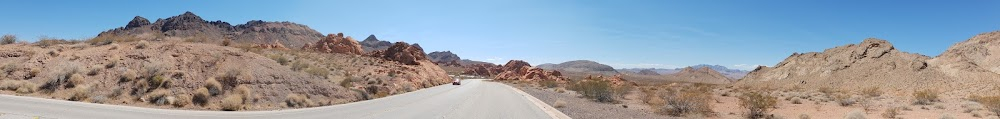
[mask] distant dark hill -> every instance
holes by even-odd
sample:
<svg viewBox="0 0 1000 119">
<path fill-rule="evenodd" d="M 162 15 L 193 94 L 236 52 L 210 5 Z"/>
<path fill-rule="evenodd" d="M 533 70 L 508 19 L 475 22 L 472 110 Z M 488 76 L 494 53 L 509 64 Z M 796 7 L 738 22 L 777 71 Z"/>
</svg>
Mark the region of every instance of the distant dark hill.
<svg viewBox="0 0 1000 119">
<path fill-rule="evenodd" d="M 307 26 L 290 22 L 269 22 L 258 20 L 248 21 L 247 23 L 234 26 L 222 21 L 207 21 L 191 12 L 186 12 L 180 15 L 171 17 L 164 19 L 158 19 L 154 22 L 150 23 L 148 19 L 138 16 L 135 17 L 124 27 L 117 28 L 100 33 L 98 36 L 134 36 L 141 39 L 154 40 L 181 40 L 214 43 L 220 43 L 226 39 L 232 39 L 234 43 L 261 44 L 272 44 L 279 43 L 285 47 L 292 48 L 302 47 L 304 44 L 318 41 L 323 35 Z"/>
<path fill-rule="evenodd" d="M 378 39 L 377 38 L 375 35 L 369 35 L 366 39 L 360 42 L 364 51 L 367 52 L 369 52 L 379 50 L 383 50 L 388 49 L 393 44 L 387 41 L 382 41 Z"/>
<path fill-rule="evenodd" d="M 593 61 L 585 60 L 577 60 L 573 61 L 570 61 L 557 64 L 548 63 L 535 66 L 542 69 L 550 70 L 554 70 L 568 72 L 596 73 L 602 74 L 606 74 L 610 75 L 619 73 L 613 67 L 603 64 L 598 63 Z"/>
<path fill-rule="evenodd" d="M 436 52 L 432 52 L 427 55 L 430 60 L 438 65 L 445 66 L 461 66 L 460 62 L 461 58 L 457 55 L 449 51 L 434 51 Z"/>
<path fill-rule="evenodd" d="M 706 67 L 716 71 L 724 75 L 730 79 L 735 80 L 737 80 L 743 77 L 748 73 L 751 71 L 749 71 L 736 69 L 730 69 L 724 66 L 718 65 L 699 64 L 699 65 L 688 66 L 695 69 L 699 69 L 703 67 Z M 640 72 L 644 70 L 649 70 L 661 75 L 672 74 L 677 73 L 684 69 L 684 68 L 667 69 L 657 68 L 632 68 L 628 69 L 617 69 L 621 72 L 625 72 L 632 73 L 641 74 Z"/>
</svg>

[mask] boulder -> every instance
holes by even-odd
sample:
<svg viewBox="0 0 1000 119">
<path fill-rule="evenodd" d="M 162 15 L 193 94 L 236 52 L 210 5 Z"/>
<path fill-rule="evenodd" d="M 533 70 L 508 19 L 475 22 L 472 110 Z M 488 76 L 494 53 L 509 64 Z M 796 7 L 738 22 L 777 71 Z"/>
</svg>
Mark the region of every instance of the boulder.
<svg viewBox="0 0 1000 119">
<path fill-rule="evenodd" d="M 337 34 L 330 34 L 314 44 L 307 44 L 303 46 L 303 49 L 308 49 L 321 52 L 328 53 L 336 53 L 356 55 L 362 55 L 362 49 L 359 43 L 355 40 L 349 36 L 345 38 L 341 32 Z"/>
</svg>

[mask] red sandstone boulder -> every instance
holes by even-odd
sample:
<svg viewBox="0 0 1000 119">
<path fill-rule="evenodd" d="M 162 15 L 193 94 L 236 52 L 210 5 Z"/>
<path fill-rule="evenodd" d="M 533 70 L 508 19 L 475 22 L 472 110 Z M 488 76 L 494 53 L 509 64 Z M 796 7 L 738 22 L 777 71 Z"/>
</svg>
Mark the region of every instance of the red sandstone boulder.
<svg viewBox="0 0 1000 119">
<path fill-rule="evenodd" d="M 328 53 L 337 53 L 357 55 L 362 55 L 363 51 L 359 42 L 348 36 L 346 39 L 342 32 L 337 34 L 328 34 L 327 36 L 315 43 L 308 43 L 303 46 L 303 49 L 315 50 L 316 51 Z"/>
</svg>

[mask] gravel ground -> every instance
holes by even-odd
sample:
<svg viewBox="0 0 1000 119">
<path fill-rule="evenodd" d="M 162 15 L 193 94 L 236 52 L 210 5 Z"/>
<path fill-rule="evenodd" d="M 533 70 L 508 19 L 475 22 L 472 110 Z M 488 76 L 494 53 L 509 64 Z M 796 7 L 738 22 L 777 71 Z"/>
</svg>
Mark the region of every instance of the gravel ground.
<svg viewBox="0 0 1000 119">
<path fill-rule="evenodd" d="M 622 104 L 601 103 L 583 98 L 578 98 L 578 94 L 572 91 L 568 91 L 561 93 L 556 92 L 555 89 L 541 89 L 537 87 L 526 87 L 511 85 L 555 107 L 556 100 L 561 100 L 566 102 L 563 108 L 557 108 L 557 109 L 574 119 L 667 119 L 672 117 L 653 113 L 648 106 L 644 105 L 636 98 L 632 98 L 626 97 Z M 622 105 L 628 105 L 627 109 Z"/>
</svg>

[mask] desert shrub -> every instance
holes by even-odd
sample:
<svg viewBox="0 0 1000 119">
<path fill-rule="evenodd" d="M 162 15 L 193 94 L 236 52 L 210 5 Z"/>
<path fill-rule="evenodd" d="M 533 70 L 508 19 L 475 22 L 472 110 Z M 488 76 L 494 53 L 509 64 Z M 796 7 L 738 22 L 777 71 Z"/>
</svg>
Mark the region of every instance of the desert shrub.
<svg viewBox="0 0 1000 119">
<path fill-rule="evenodd" d="M 539 80 L 539 85 L 540 85 L 546 88 L 554 88 L 560 86 L 557 84 L 559 83 L 554 80 L 541 80 L 540 82 Z"/>
<path fill-rule="evenodd" d="M 81 101 L 85 100 L 91 96 L 92 90 L 91 91 L 92 87 L 91 85 L 81 85 L 73 88 L 72 91 L 73 91 L 70 98 L 67 100 L 76 101 Z"/>
<path fill-rule="evenodd" d="M 846 115 L 845 119 L 866 119 L 865 114 L 865 113 L 860 110 L 855 110 L 850 112 Z"/>
<path fill-rule="evenodd" d="M 80 74 L 72 74 L 68 81 L 67 86 L 68 87 L 76 87 L 78 85 L 82 85 L 80 84 L 86 83 L 86 79 Z"/>
<path fill-rule="evenodd" d="M 158 89 L 160 90 L 154 90 L 153 92 L 149 93 L 146 94 L 144 98 L 147 102 L 150 102 L 157 105 L 166 105 L 171 104 L 173 100 L 168 99 L 168 97 L 172 97 L 172 92 L 168 90 Z"/>
<path fill-rule="evenodd" d="M 118 98 L 124 93 L 124 89 L 120 88 L 114 88 L 108 96 L 111 98 L 117 99 Z"/>
<path fill-rule="evenodd" d="M 144 40 L 141 40 L 137 43 L 136 44 L 135 48 L 138 49 L 144 49 L 148 47 L 149 45 L 149 43 L 148 42 Z"/>
<path fill-rule="evenodd" d="M 211 96 L 207 88 L 203 87 L 196 90 L 193 97 L 192 98 L 192 102 L 200 106 L 204 106 L 207 105 L 209 97 Z"/>
<path fill-rule="evenodd" d="M 794 98 L 790 101 L 792 101 L 792 104 L 802 104 L 801 99 L 799 98 Z"/>
<path fill-rule="evenodd" d="M 244 71 L 237 69 L 230 69 L 223 74 L 223 76 L 219 77 L 218 78 L 224 88 L 225 87 L 232 88 L 238 85 L 240 80 L 245 80 L 250 78 L 249 73 L 244 73 Z"/>
<path fill-rule="evenodd" d="M 21 80 L 0 80 L 0 90 L 6 90 L 15 91 L 16 93 L 23 94 L 32 93 L 34 92 L 36 87 L 35 84 L 27 81 Z"/>
<path fill-rule="evenodd" d="M 130 82 L 138 78 L 140 78 L 139 77 L 138 73 L 134 70 L 126 70 L 119 78 L 119 82 Z"/>
<path fill-rule="evenodd" d="M 0 44 L 4 45 L 7 44 L 11 44 L 15 43 L 17 39 L 15 35 L 7 34 L 5 35 L 3 35 L 1 39 L 0 37 Z"/>
<path fill-rule="evenodd" d="M 301 61 L 296 61 L 292 63 L 291 69 L 294 71 L 301 71 L 307 68 L 309 68 L 309 64 L 307 63 L 305 63 Z"/>
<path fill-rule="evenodd" d="M 267 56 L 281 65 L 288 65 L 290 63 L 292 63 L 290 62 L 292 61 L 287 58 L 281 55 L 269 55 Z"/>
<path fill-rule="evenodd" d="M 697 91 L 684 91 L 679 93 L 669 94 L 663 94 L 663 98 L 665 101 L 665 105 L 660 109 L 661 113 L 673 116 L 689 116 L 693 114 L 703 115 L 713 113 L 710 105 L 711 97 L 710 93 L 705 93 Z"/>
<path fill-rule="evenodd" d="M 222 105 L 222 110 L 227 111 L 237 111 L 242 109 L 243 107 L 243 96 L 242 96 L 238 94 L 233 94 L 226 96 L 222 101 L 221 107 Z"/>
<path fill-rule="evenodd" d="M 252 90 L 248 87 L 244 85 L 240 85 L 235 88 L 234 93 L 240 95 L 243 100 L 248 101 L 250 100 L 250 98 Z"/>
<path fill-rule="evenodd" d="M 192 100 L 192 98 L 190 96 L 186 95 L 178 95 L 174 97 L 176 97 L 176 101 L 172 104 L 174 107 L 183 107 L 189 104 L 191 104 Z"/>
<path fill-rule="evenodd" d="M 110 44 L 116 42 L 126 42 L 139 41 L 140 39 L 134 36 L 128 35 L 104 35 L 102 36 L 98 36 L 87 40 L 83 42 L 85 42 L 92 45 L 105 45 Z"/>
<path fill-rule="evenodd" d="M 86 74 L 89 76 L 93 76 L 98 74 L 103 68 L 105 66 L 101 65 L 95 65 L 93 66 L 89 69 L 88 69 Z"/>
<path fill-rule="evenodd" d="M 30 79 L 35 77 L 39 75 L 38 74 L 42 71 L 41 70 L 36 68 L 32 68 L 24 78 L 25 79 Z"/>
<path fill-rule="evenodd" d="M 286 105 L 289 107 L 307 107 L 312 106 L 312 101 L 308 99 L 308 97 L 304 95 L 291 93 L 293 94 L 288 94 L 286 97 Z"/>
<path fill-rule="evenodd" d="M 98 95 L 94 96 L 89 98 L 89 99 L 91 103 L 98 103 L 102 104 L 107 102 L 109 100 L 108 97 L 101 95 Z"/>
<path fill-rule="evenodd" d="M 566 102 L 560 99 L 557 99 L 554 103 L 553 101 L 553 106 L 556 108 L 561 108 L 565 107 L 566 103 Z"/>
<path fill-rule="evenodd" d="M 206 91 L 212 96 L 220 95 L 222 92 L 222 84 L 214 78 L 209 78 L 205 83 L 204 88 L 206 88 Z"/>
<path fill-rule="evenodd" d="M 230 46 L 232 41 L 231 39 L 224 39 L 221 44 L 223 46 Z"/>
<path fill-rule="evenodd" d="M 357 80 L 361 80 L 359 79 L 358 78 L 353 76 L 349 76 L 348 78 L 344 79 L 339 82 L 339 85 L 343 87 L 349 88 L 353 87 L 353 82 Z"/>
<path fill-rule="evenodd" d="M 62 44 L 67 44 L 76 43 L 73 41 L 69 41 L 69 40 L 53 38 L 45 36 L 40 36 L 38 41 L 35 42 L 35 46 L 36 45 L 40 47 L 46 48 L 50 46 Z"/>
<path fill-rule="evenodd" d="M 616 101 L 614 93 L 613 88 L 609 82 L 601 80 L 593 80 L 589 79 L 587 80 L 578 82 L 571 88 L 581 94 L 586 98 L 590 99 L 594 99 L 599 102 L 614 102 Z"/>
<path fill-rule="evenodd" d="M 745 108 L 748 112 L 746 116 L 753 119 L 763 118 L 767 117 L 769 111 L 773 109 L 777 103 L 777 97 L 770 96 L 757 92 L 746 92 L 739 97 L 741 107 Z"/>
<path fill-rule="evenodd" d="M 898 107 L 889 107 L 881 114 L 884 118 L 893 119 L 897 118 L 897 117 L 900 113 L 900 108 Z"/>
<path fill-rule="evenodd" d="M 810 116 L 806 114 L 800 114 L 799 117 L 799 119 L 810 119 Z"/>
<path fill-rule="evenodd" d="M 858 101 L 850 97 L 850 95 L 844 94 L 836 94 L 831 97 L 841 106 L 850 106 L 855 104 Z"/>
<path fill-rule="evenodd" d="M 818 92 L 820 92 L 828 95 L 831 94 L 835 92 L 832 88 L 828 87 L 820 87 L 818 90 Z"/>
<path fill-rule="evenodd" d="M 317 76 L 326 78 L 329 74 L 329 70 L 325 68 L 317 67 L 312 67 L 307 69 L 306 68 L 305 72 L 310 74 L 314 76 Z"/>
<path fill-rule="evenodd" d="M 913 92 L 914 100 L 913 104 L 920 105 L 930 105 L 934 102 L 938 101 L 938 92 L 930 89 L 926 89 L 924 90 L 920 90 Z"/>
<path fill-rule="evenodd" d="M 158 76 L 153 76 L 149 82 L 150 86 L 148 87 L 157 88 L 169 88 L 171 83 L 171 79 L 161 75 L 156 75 Z"/>
<path fill-rule="evenodd" d="M 861 90 L 861 94 L 862 94 L 868 97 L 876 97 L 881 96 L 883 92 L 881 91 L 879 87 L 869 87 L 871 88 L 866 88 Z"/>
<path fill-rule="evenodd" d="M 14 63 L 9 63 L 5 64 L 1 67 L 0 68 L 3 72 L 7 74 L 11 74 L 12 73 L 18 69 L 19 69 L 19 66 Z"/>
<path fill-rule="evenodd" d="M 986 96 L 982 97 L 978 96 L 974 96 L 974 97 L 972 100 L 981 104 L 985 107 L 986 107 L 987 111 L 988 111 L 995 114 L 996 115 L 1000 116 L 1000 96 Z"/>
</svg>

